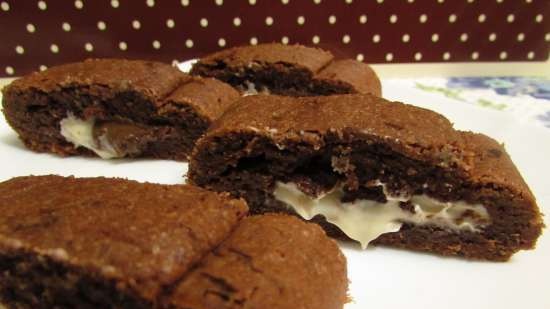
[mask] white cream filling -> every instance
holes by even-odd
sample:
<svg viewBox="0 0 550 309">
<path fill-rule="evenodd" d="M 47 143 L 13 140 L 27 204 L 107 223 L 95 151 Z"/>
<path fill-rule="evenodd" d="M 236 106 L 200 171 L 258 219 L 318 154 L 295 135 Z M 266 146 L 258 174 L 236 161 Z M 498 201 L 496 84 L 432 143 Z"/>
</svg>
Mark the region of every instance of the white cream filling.
<svg viewBox="0 0 550 309">
<path fill-rule="evenodd" d="M 270 94 L 270 91 L 266 88 L 264 88 L 259 91 L 256 88 L 255 84 L 251 82 L 247 81 L 244 82 L 247 87 L 247 90 L 244 91 L 242 96 L 244 97 L 246 96 L 262 94 Z"/>
<path fill-rule="evenodd" d="M 95 121 L 93 118 L 85 120 L 75 117 L 72 113 L 68 113 L 67 117 L 60 121 L 60 133 L 67 141 L 72 143 L 76 147 L 84 147 L 95 152 L 99 156 L 104 159 L 109 159 L 121 157 L 104 136 L 99 136 L 99 143 L 94 139 L 93 132 Z"/>
<path fill-rule="evenodd" d="M 299 214 L 302 218 L 309 220 L 318 215 L 323 215 L 327 221 L 337 226 L 349 237 L 359 242 L 364 250 L 369 243 L 377 238 L 382 234 L 399 231 L 403 223 L 411 223 L 417 225 L 433 225 L 454 230 L 464 230 L 476 232 L 490 220 L 489 215 L 485 207 L 479 204 L 472 205 L 462 201 L 450 202 L 442 202 L 425 195 L 414 195 L 407 197 L 390 196 L 382 183 L 387 202 L 381 203 L 371 200 L 357 200 L 351 203 L 342 203 L 343 190 L 340 186 L 315 198 L 305 194 L 293 183 L 287 183 L 277 182 L 273 194 L 276 199 L 285 203 Z M 414 213 L 403 209 L 399 207 L 400 202 L 409 201 L 414 207 Z M 478 219 L 477 220 L 469 216 L 463 216 L 467 210 L 473 212 Z"/>
</svg>

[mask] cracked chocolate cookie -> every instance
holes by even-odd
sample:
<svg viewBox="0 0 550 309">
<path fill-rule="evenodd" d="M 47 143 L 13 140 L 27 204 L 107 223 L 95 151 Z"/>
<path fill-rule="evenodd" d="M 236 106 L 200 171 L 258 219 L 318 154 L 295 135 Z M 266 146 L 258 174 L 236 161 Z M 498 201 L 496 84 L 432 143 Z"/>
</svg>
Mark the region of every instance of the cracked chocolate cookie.
<svg viewBox="0 0 550 309">
<path fill-rule="evenodd" d="M 16 178 L 0 183 L 0 302 L 9 309 L 84 308 L 133 308 L 207 309 L 222 308 L 293 308 L 297 304 L 306 309 L 341 309 L 346 300 L 347 282 L 345 259 L 334 241 L 328 238 L 319 227 L 288 216 L 257 216 L 245 218 L 247 207 L 243 200 L 231 199 L 227 193 L 219 194 L 189 185 L 162 185 L 107 178 L 78 178 L 54 176 L 31 176 Z"/>
<path fill-rule="evenodd" d="M 338 250 L 336 243 L 327 241 L 327 237 L 321 228 L 312 224 L 305 224 L 292 216 L 268 214 L 248 217 L 241 222 L 228 239 L 206 257 L 199 266 L 192 271 L 182 283 L 178 285 L 171 296 L 170 301 L 174 308 L 278 308 L 283 309 L 306 308 L 341 308 L 347 300 L 346 292 L 347 284 L 345 258 L 340 254 L 335 254 Z"/>
<path fill-rule="evenodd" d="M 232 85 L 245 94 L 267 93 L 291 96 L 313 96 L 352 93 L 370 93 L 381 97 L 381 85 L 377 76 L 370 66 L 362 62 L 350 59 L 336 59 L 329 51 L 298 45 L 287 45 L 272 43 L 252 46 L 246 46 L 231 48 L 205 56 L 192 66 L 191 74 L 206 77 L 213 77 Z"/>
<path fill-rule="evenodd" d="M 214 123 L 202 139 L 198 141 L 190 161 L 189 179 L 193 183 L 211 190 L 227 192 L 246 199 L 252 213 L 281 212 L 294 214 L 304 219 L 320 223 L 331 236 L 356 240 L 364 247 L 372 243 L 477 259 L 506 260 L 519 249 L 533 249 L 544 225 L 534 197 L 503 147 L 488 136 L 455 130 L 446 118 L 429 110 L 364 94 L 318 97 L 303 97 L 253 96 L 242 98 Z"/>
<path fill-rule="evenodd" d="M 169 65 L 155 62 L 114 59 L 97 59 L 53 67 L 45 71 L 34 73 L 16 80 L 3 90 L 3 109 L 6 119 L 29 149 L 39 152 L 49 152 L 61 155 L 95 155 L 104 158 L 139 157 L 186 160 L 197 138 L 202 135 L 212 121 L 220 115 L 240 94 L 231 87 L 217 80 L 190 76 Z"/>
</svg>

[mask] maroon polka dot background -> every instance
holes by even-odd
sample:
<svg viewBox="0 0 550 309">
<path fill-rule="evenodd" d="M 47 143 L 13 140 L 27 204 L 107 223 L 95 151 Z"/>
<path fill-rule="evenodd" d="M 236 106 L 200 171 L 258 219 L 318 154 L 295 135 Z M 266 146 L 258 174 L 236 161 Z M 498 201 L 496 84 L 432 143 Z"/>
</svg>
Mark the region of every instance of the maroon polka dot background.
<svg viewBox="0 0 550 309">
<path fill-rule="evenodd" d="M 125 0 L 0 0 L 0 76 L 20 75 L 54 65 L 94 57 L 116 57 L 153 59 L 166 62 L 181 61 L 232 46 L 270 42 L 299 43 L 329 49 L 339 57 L 350 57 L 372 63 L 487 61 L 543 61 L 548 58 L 550 42 L 550 0 L 544 0 Z"/>
</svg>

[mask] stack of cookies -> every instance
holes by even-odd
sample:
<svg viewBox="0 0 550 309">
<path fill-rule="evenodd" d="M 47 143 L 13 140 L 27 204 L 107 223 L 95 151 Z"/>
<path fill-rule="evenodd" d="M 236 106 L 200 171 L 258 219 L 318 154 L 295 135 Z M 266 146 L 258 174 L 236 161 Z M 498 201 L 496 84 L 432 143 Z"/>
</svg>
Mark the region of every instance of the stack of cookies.
<svg viewBox="0 0 550 309">
<path fill-rule="evenodd" d="M 474 259 L 506 261 L 518 250 L 533 249 L 544 225 L 534 197 L 502 145 L 485 135 L 455 130 L 447 119 L 433 111 L 383 99 L 379 79 L 369 65 L 350 59 L 337 59 L 328 51 L 297 45 L 267 44 L 226 49 L 199 59 L 188 75 L 166 64 L 139 60 L 97 59 L 59 66 L 20 78 L 3 90 L 4 117 L 30 150 L 65 155 L 97 156 L 105 159 L 146 157 L 189 162 L 188 185 L 143 184 L 121 179 L 38 176 L 18 177 L 0 184 L 0 302 L 11 308 L 316 308 L 337 309 L 347 302 L 346 261 L 333 238 L 355 242 L 362 247 L 384 245 Z"/>
</svg>

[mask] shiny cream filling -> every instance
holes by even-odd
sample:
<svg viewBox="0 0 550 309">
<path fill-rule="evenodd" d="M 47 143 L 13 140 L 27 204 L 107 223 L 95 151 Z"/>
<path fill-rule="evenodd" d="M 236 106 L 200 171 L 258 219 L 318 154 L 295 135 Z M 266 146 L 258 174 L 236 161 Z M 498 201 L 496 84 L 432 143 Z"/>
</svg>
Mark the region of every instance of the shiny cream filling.
<svg viewBox="0 0 550 309">
<path fill-rule="evenodd" d="M 490 220 L 489 215 L 485 207 L 479 204 L 472 205 L 462 201 L 448 202 L 442 202 L 425 195 L 413 195 L 409 197 L 390 196 L 382 183 L 387 202 L 383 203 L 371 200 L 356 200 L 350 203 L 342 203 L 343 190 L 340 185 L 334 189 L 317 197 L 312 197 L 305 194 L 293 183 L 287 183 L 277 182 L 273 194 L 275 199 L 285 203 L 303 218 L 309 220 L 318 215 L 323 215 L 327 221 L 337 226 L 349 237 L 359 242 L 363 248 L 382 234 L 399 231 L 403 223 L 411 223 L 417 225 L 434 225 L 453 230 L 461 230 L 477 232 Z M 399 207 L 401 202 L 410 202 L 414 208 L 414 213 L 403 209 Z M 474 215 L 473 217 L 469 215 L 465 216 L 467 212 Z"/>
<path fill-rule="evenodd" d="M 120 157 L 120 156 L 114 148 L 104 136 L 100 136 L 97 142 L 93 135 L 94 130 L 95 120 L 91 118 L 87 120 L 80 119 L 69 113 L 66 118 L 62 119 L 60 122 L 60 133 L 65 139 L 76 147 L 84 147 L 95 152 L 99 156 L 104 159 L 110 159 Z"/>
<path fill-rule="evenodd" d="M 268 89 L 264 87 L 264 88 L 260 90 L 256 89 L 256 85 L 254 83 L 247 81 L 245 81 L 244 84 L 245 84 L 247 88 L 243 93 L 242 95 L 243 97 L 252 95 L 265 94 L 270 94 L 270 93 L 269 89 Z"/>
</svg>

